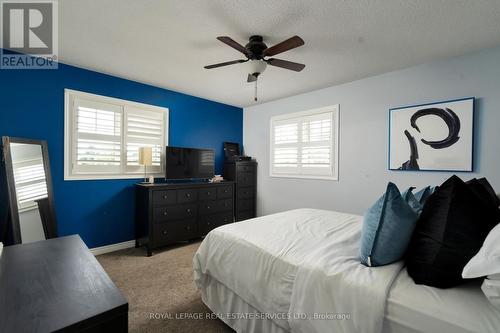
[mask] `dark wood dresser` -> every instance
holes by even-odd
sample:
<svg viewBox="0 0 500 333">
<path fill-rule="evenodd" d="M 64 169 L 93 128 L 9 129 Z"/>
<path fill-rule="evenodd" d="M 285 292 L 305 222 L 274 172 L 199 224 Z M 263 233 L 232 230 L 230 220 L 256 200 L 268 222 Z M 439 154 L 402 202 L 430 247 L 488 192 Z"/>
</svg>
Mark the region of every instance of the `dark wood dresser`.
<svg viewBox="0 0 500 333">
<path fill-rule="evenodd" d="M 128 332 L 128 303 L 79 236 L 75 235 L 5 247 L 0 257 L 0 332 Z"/>
<path fill-rule="evenodd" d="M 234 162 L 226 162 L 224 165 L 224 170 L 223 177 L 228 180 L 235 181 L 235 217 L 236 221 L 240 221 L 255 217 L 256 215 L 256 198 L 257 176 L 257 161 L 236 161 Z"/>
<path fill-rule="evenodd" d="M 178 242 L 198 238 L 207 234 L 213 229 L 225 224 L 234 222 L 234 182 L 227 181 L 216 183 L 136 184 L 136 246 L 146 246 L 148 256 L 152 256 L 152 250 L 164 246 Z"/>
</svg>

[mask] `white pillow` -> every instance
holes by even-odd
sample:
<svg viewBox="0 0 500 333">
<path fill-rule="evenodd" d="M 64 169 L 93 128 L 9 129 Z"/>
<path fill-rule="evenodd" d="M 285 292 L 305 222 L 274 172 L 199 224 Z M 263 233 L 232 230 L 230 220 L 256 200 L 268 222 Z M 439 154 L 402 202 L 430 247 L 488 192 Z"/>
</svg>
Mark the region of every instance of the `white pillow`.
<svg viewBox="0 0 500 333">
<path fill-rule="evenodd" d="M 481 289 L 492 305 L 499 309 L 500 309 L 500 279 L 491 279 L 491 277 L 489 277 L 484 279 Z"/>
<path fill-rule="evenodd" d="M 478 253 L 470 260 L 464 268 L 462 274 L 462 278 L 474 278 L 498 274 L 500 274 L 500 224 L 499 224 L 490 231 Z"/>
</svg>

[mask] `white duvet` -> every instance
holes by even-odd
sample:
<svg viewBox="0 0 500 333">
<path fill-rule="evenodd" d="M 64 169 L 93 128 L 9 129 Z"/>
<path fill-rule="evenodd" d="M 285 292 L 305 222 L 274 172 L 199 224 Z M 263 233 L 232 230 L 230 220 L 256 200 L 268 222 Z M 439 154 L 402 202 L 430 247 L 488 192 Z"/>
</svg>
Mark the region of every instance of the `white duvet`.
<svg viewBox="0 0 500 333">
<path fill-rule="evenodd" d="M 208 234 L 199 248 L 193 259 L 195 282 L 199 288 L 203 288 L 208 276 L 217 280 L 235 293 L 253 307 L 268 315 L 278 325 L 284 329 L 299 332 L 380 332 L 382 328 L 386 299 L 391 285 L 403 265 L 399 263 L 377 268 L 367 268 L 359 263 L 358 254 L 362 223 L 362 216 L 312 209 L 298 209 L 219 227 Z"/>
</svg>

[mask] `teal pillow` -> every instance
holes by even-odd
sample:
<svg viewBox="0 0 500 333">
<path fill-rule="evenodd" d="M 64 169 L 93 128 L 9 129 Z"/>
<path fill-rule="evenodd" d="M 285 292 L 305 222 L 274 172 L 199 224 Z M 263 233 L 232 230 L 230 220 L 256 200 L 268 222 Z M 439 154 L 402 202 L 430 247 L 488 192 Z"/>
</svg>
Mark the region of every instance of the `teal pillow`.
<svg viewBox="0 0 500 333">
<path fill-rule="evenodd" d="M 414 194 L 415 198 L 423 205 L 424 205 L 429 196 L 435 191 L 435 187 L 427 186 L 422 189 Z"/>
<path fill-rule="evenodd" d="M 420 202 L 412 192 L 415 188 L 416 187 L 410 187 L 401 194 L 403 198 L 415 212 L 419 215 L 421 214 L 423 208 L 423 204 L 421 203 Z"/>
<path fill-rule="evenodd" d="M 395 184 L 389 183 L 384 195 L 376 201 L 374 205 L 367 211 L 364 217 L 361 240 L 360 255 L 361 263 L 370 267 L 386 265 L 400 260 L 404 256 L 411 238 L 419 215 L 405 200 Z"/>
</svg>

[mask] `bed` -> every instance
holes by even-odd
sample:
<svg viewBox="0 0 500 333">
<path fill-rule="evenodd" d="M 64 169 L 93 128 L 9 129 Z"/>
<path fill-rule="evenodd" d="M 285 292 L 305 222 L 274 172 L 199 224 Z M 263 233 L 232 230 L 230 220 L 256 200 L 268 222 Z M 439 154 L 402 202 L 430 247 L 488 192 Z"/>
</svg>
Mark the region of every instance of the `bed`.
<svg viewBox="0 0 500 333">
<path fill-rule="evenodd" d="M 481 291 L 478 282 L 474 281 L 457 288 L 443 290 L 414 284 L 401 262 L 377 268 L 368 268 L 359 263 L 358 255 L 362 216 L 315 209 L 297 209 L 219 227 L 207 235 L 193 258 L 194 277 L 197 287 L 201 290 L 203 302 L 224 322 L 238 332 L 442 332 L 497 332 L 500 325 L 500 312 L 491 305 Z"/>
</svg>

